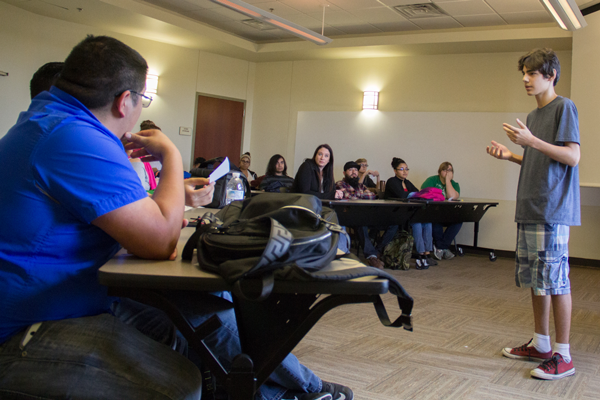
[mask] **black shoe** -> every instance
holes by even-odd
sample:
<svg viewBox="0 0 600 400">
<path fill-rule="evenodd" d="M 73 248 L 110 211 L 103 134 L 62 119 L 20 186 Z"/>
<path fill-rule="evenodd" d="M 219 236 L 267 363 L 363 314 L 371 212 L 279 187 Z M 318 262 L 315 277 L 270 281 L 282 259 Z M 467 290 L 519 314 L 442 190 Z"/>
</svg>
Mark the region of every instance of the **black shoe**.
<svg viewBox="0 0 600 400">
<path fill-rule="evenodd" d="M 338 384 L 322 381 L 323 386 L 322 390 L 331 394 L 333 400 L 353 400 L 354 397 L 351 389 L 345 386 Z"/>
<path fill-rule="evenodd" d="M 429 255 L 427 255 L 426 259 L 429 266 L 437 266 L 438 264 L 438 262 Z"/>
<path fill-rule="evenodd" d="M 421 255 L 419 255 L 416 260 L 416 269 L 419 270 L 424 270 L 429 268 L 427 261 L 428 260 Z"/>
<path fill-rule="evenodd" d="M 332 396 L 329 392 L 313 393 L 304 393 L 300 394 L 296 392 L 290 392 L 286 392 L 281 400 L 332 400 Z"/>
</svg>

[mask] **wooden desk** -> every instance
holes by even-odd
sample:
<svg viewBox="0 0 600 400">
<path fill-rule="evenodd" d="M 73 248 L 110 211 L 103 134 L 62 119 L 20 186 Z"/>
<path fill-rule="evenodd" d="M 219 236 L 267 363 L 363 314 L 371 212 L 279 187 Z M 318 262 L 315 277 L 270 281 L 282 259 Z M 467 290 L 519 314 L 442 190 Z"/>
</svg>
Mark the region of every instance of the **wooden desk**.
<svg viewBox="0 0 600 400">
<path fill-rule="evenodd" d="M 109 294 L 134 299 L 161 309 L 165 311 L 214 375 L 223 382 L 227 382 L 226 387 L 233 400 L 251 400 L 256 390 L 326 312 L 340 305 L 354 303 L 369 303 L 378 304 L 381 300 L 379 295 L 388 293 L 388 280 L 369 277 L 347 281 L 325 282 L 276 281 L 273 292 L 265 301 L 248 301 L 234 296 L 234 306 L 243 354 L 236 357 L 231 370 L 226 372 L 202 340 L 222 325 L 216 316 L 198 327 L 193 327 L 168 298 L 168 289 L 208 292 L 231 290 L 231 286 L 219 276 L 200 270 L 196 257 L 190 262 L 182 261 L 180 253 L 175 261 L 143 260 L 122 251 L 99 270 L 99 282 L 109 287 Z M 351 269 L 363 265 L 351 258 L 333 262 L 322 271 Z M 193 232 L 193 228 L 184 228 L 177 246 L 180 252 L 188 238 Z M 186 217 L 194 217 L 206 211 L 201 209 L 186 212 Z"/>
</svg>

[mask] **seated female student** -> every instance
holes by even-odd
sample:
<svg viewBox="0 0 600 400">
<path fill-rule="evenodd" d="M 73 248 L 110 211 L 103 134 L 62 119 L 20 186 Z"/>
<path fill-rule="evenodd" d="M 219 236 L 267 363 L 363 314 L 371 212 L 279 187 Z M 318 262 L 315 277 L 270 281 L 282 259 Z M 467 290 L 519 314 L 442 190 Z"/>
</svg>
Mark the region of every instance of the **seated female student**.
<svg viewBox="0 0 600 400">
<path fill-rule="evenodd" d="M 460 195 L 460 185 L 452 179 L 454 170 L 451 162 L 443 162 L 438 169 L 438 175 L 431 176 L 425 180 L 421 186 L 422 189 L 429 187 L 435 187 L 441 189 L 444 195 L 447 200 L 457 200 Z M 445 259 L 452 259 L 455 255 L 448 249 L 462 227 L 462 223 L 450 224 L 445 224 L 434 223 L 432 228 L 433 238 L 435 243 L 434 250 L 434 255 L 438 260 Z M 444 231 L 444 226 L 447 229 Z"/>
<path fill-rule="evenodd" d="M 258 188 L 267 192 L 278 192 L 282 191 L 281 188 L 291 189 L 294 182 L 293 178 L 287 175 L 287 165 L 284 157 L 279 154 L 275 154 L 270 159 L 267 167 L 265 176 L 256 179 L 261 181 Z"/>
<path fill-rule="evenodd" d="M 405 161 L 402 159 L 394 157 L 391 164 L 394 171 L 395 175 L 386 182 L 385 195 L 385 199 L 398 198 L 407 198 L 409 193 L 418 191 L 417 187 L 408 180 L 409 169 Z M 411 224 L 416 250 L 418 254 L 416 265 L 416 269 L 426 269 L 432 265 L 438 265 L 430 256 L 430 252 L 433 251 L 432 234 L 432 223 L 415 223 Z"/>
<path fill-rule="evenodd" d="M 239 166 L 240 171 L 243 173 L 246 178 L 247 181 L 250 182 L 256 179 L 257 179 L 257 174 L 249 169 L 249 168 L 251 164 L 251 156 L 249 152 L 246 152 L 241 156 Z"/>
<path fill-rule="evenodd" d="M 313 158 L 305 160 L 299 169 L 295 177 L 294 184 L 292 188 L 292 192 L 310 194 L 314 195 L 321 199 L 327 199 L 331 200 L 344 198 L 341 190 L 336 190 L 333 169 L 334 158 L 332 148 L 327 144 L 323 144 L 318 146 L 314 153 Z"/>
</svg>

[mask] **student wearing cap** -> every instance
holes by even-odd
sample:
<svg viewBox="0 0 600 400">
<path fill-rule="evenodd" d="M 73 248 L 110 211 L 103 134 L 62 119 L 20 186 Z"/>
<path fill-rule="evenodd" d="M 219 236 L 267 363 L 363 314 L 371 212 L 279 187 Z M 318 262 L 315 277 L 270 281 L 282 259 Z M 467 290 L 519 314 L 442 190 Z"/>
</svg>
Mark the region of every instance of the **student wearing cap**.
<svg viewBox="0 0 600 400">
<path fill-rule="evenodd" d="M 360 165 L 353 161 L 349 161 L 344 166 L 344 178 L 336 183 L 336 190 L 343 192 L 343 199 L 354 200 L 374 200 L 376 197 L 375 193 L 371 192 L 364 184 L 359 182 L 359 173 Z M 385 247 L 393 238 L 399 226 L 388 226 L 379 244 L 374 246 L 369 237 L 369 227 L 364 226 L 357 229 L 360 242 L 363 247 L 363 251 L 369 265 L 378 268 L 383 269 L 384 264 L 380 257 Z M 370 227 L 371 229 L 382 230 L 380 227 Z"/>
</svg>

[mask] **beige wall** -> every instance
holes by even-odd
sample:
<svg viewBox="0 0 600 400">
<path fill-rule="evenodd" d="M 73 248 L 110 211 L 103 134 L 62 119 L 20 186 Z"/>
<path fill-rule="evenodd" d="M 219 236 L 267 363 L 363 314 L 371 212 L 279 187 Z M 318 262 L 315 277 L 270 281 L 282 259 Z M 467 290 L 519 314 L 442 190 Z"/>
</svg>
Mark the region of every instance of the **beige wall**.
<svg viewBox="0 0 600 400">
<path fill-rule="evenodd" d="M 15 122 L 19 112 L 26 110 L 29 104 L 29 81 L 34 72 L 47 61 L 63 61 L 74 46 L 88 34 L 113 36 L 139 51 L 146 59 L 151 70 L 160 75 L 158 94 L 149 108 L 143 110 L 139 121 L 150 119 L 160 126 L 182 152 L 185 170 L 189 168 L 192 155 L 192 136 L 179 136 L 179 127 L 194 127 L 196 93 L 233 98 L 246 101 L 246 109 L 251 111 L 254 86 L 254 64 L 244 61 L 129 36 L 85 26 L 39 16 L 0 2 L 0 70 L 9 72 L 9 77 L 0 77 L 0 137 L 4 135 Z M 243 151 L 250 148 L 251 114 L 245 120 Z"/>
<path fill-rule="evenodd" d="M 522 53 L 499 53 L 491 54 L 447 55 L 347 60 L 319 60 L 257 64 L 252 147 L 254 170 L 263 171 L 270 156 L 278 152 L 285 156 L 292 172 L 303 161 L 294 159 L 295 142 L 304 138 L 295 138 L 299 111 L 360 111 L 363 90 L 380 90 L 380 112 L 401 111 L 434 112 L 508 112 L 527 113 L 536 107 L 535 100 L 526 96 L 516 64 Z M 582 188 L 582 226 L 571 228 L 571 256 L 600 260 L 600 248 L 592 243 L 600 242 L 600 202 L 597 189 Z M 480 224 L 479 246 L 503 250 L 514 250 L 516 238 L 514 218 L 515 201 L 502 198 L 498 207 L 490 210 Z M 461 180 L 484 187 L 501 174 L 508 176 L 511 185 L 516 186 L 518 175 L 518 167 L 489 158 L 488 162 L 478 163 L 469 170 L 461 170 Z M 344 146 L 338 143 L 333 153 L 348 154 L 354 151 L 357 158 L 366 151 L 377 154 L 377 148 L 396 146 L 401 150 L 401 143 L 380 143 L 366 136 L 363 141 L 351 141 Z M 571 51 L 561 51 L 562 76 L 557 88 L 558 94 L 571 97 Z M 444 136 L 444 127 L 440 127 L 440 139 L 437 143 L 422 142 L 419 157 L 426 157 L 431 146 L 443 146 L 445 140 L 452 140 Z M 468 223 L 458 236 L 459 243 L 472 244 L 473 225 Z M 389 161 L 369 156 L 369 164 L 387 172 Z M 341 179 L 341 166 L 344 160 L 336 159 L 336 179 Z M 414 171 L 417 176 L 431 175 L 436 171 Z M 506 141 L 504 133 L 498 126 L 497 139 Z M 436 165 L 443 160 L 434 160 Z"/>
<path fill-rule="evenodd" d="M 185 167 L 190 167 L 192 137 L 178 136 L 179 126 L 194 126 L 195 92 L 247 101 L 242 151 L 250 150 L 253 155 L 253 169 L 259 173 L 264 172 L 268 158 L 275 153 L 284 154 L 293 170 L 298 111 L 360 111 L 361 91 L 371 89 L 381 90 L 381 111 L 462 112 L 478 111 L 493 112 L 529 112 L 536 102 L 524 95 L 519 73 L 516 68 L 517 53 L 424 56 L 370 59 L 279 62 L 257 64 L 197 51 L 38 16 L 0 2 L 0 70 L 10 72 L 9 77 L 0 77 L 0 138 L 14 124 L 20 111 L 25 110 L 29 103 L 28 87 L 30 78 L 37 68 L 46 62 L 63 60 L 72 47 L 88 33 L 112 35 L 135 48 L 147 59 L 152 69 L 160 73 L 159 94 L 150 108 L 143 111 L 141 118 L 154 120 L 172 139 L 183 154 Z M 599 123 L 585 118 L 596 115 L 594 96 L 600 81 L 593 70 L 582 69 L 571 85 L 571 52 L 559 52 L 564 74 L 557 88 L 558 93 L 567 96 L 572 92 L 581 114 L 583 135 L 593 131 Z M 577 257 L 600 259 L 600 248 L 596 245 L 600 240 L 600 189 L 584 188 L 582 192 L 583 226 L 572 229 L 571 254 Z M 502 199 L 500 206 L 488 212 L 481 225 L 480 246 L 510 250 L 514 249 L 514 202 Z M 588 18 L 588 37 L 575 33 L 573 58 L 577 64 L 572 69 L 598 65 L 596 61 L 584 57 L 586 46 L 595 45 L 597 15 Z M 593 135 L 584 144 L 584 157 L 598 147 Z M 460 235 L 459 242 L 471 243 L 472 226 L 467 226 Z M 367 141 L 363 143 L 348 143 L 349 148 L 386 145 Z M 489 180 L 494 177 L 495 159 L 482 166 L 489 169 Z M 423 143 L 423 150 L 433 144 Z"/>
</svg>

